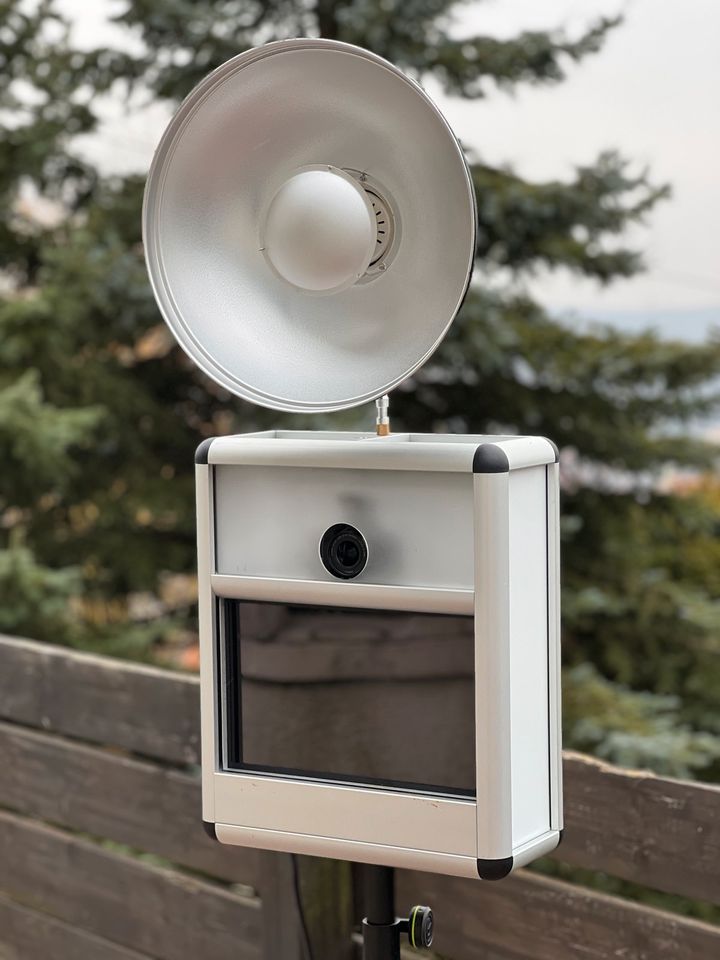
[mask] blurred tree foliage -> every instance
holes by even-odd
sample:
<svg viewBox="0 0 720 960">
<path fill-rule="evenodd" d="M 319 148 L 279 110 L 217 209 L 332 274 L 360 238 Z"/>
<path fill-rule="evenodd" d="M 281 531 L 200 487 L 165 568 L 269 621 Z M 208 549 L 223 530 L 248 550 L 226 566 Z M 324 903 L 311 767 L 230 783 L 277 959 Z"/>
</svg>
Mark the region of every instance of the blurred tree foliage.
<svg viewBox="0 0 720 960">
<path fill-rule="evenodd" d="M 461 4 L 447 0 L 126 0 L 115 19 L 133 41 L 124 49 L 77 50 L 54 1 L 0 0 L 0 449 L 4 466 L 0 495 L 0 629 L 140 655 L 168 632 L 192 622 L 191 599 L 134 611 L 132 597 L 161 595 L 166 574 L 192 571 L 194 561 L 192 451 L 201 437 L 275 424 L 276 415 L 240 404 L 199 375 L 173 344 L 160 320 L 145 277 L 140 240 L 141 176 L 107 177 L 81 158 L 74 138 L 95 129 L 101 96 L 135 92 L 176 103 L 208 71 L 251 44 L 302 34 L 332 37 L 369 47 L 419 78 L 435 77 L 449 94 L 476 99 L 524 84 L 558 83 L 572 63 L 597 52 L 617 21 L 601 20 L 575 38 L 559 32 L 529 32 L 510 39 L 457 35 L 452 18 Z M 703 471 L 718 453 L 687 427 L 719 406 L 720 341 L 694 346 L 600 328 L 575 330 L 557 321 L 527 294 L 526 281 L 540 268 L 561 269 L 605 283 L 641 271 L 642 258 L 622 237 L 669 192 L 615 153 L 605 153 L 563 181 L 533 182 L 473 158 L 480 221 L 477 281 L 443 348 L 392 400 L 396 428 L 547 433 L 563 450 L 564 631 L 567 730 L 572 743 L 616 760 L 687 774 L 717 762 L 720 722 L 713 701 L 720 683 L 720 556 L 718 488 L 673 497 L 659 491 L 658 476 L 669 467 Z"/>
</svg>

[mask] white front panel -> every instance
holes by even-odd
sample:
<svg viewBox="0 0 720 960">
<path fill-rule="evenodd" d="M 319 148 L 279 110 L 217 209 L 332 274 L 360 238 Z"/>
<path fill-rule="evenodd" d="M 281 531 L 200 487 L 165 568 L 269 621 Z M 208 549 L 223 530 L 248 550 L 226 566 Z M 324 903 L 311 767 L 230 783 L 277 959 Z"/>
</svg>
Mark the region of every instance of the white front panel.
<svg viewBox="0 0 720 960">
<path fill-rule="evenodd" d="M 548 831 L 550 823 L 548 684 L 548 633 L 546 468 L 542 466 L 510 472 L 509 477 L 510 508 L 509 512 L 510 704 L 513 847 L 521 845 Z"/>
<path fill-rule="evenodd" d="M 426 850 L 457 855 L 474 856 L 476 848 L 475 802 L 296 780 L 219 772 L 214 778 L 216 819 L 223 823 L 241 823 L 244 827 L 275 830 L 289 833 Z"/>
<path fill-rule="evenodd" d="M 219 823 L 215 826 L 219 842 L 261 849 L 336 858 L 359 863 L 379 864 L 413 870 L 418 870 L 473 879 L 477 879 L 477 861 L 475 856 L 458 856 L 423 849 L 320 837 L 254 828 L 249 828 Z"/>
<path fill-rule="evenodd" d="M 217 572 L 222 575 L 339 583 L 321 564 L 318 546 L 323 533 L 334 523 L 350 523 L 364 535 L 368 546 L 367 568 L 351 583 L 473 590 L 473 489 L 472 474 L 410 471 L 342 470 L 331 468 L 274 467 L 217 465 L 214 469 L 217 518 Z"/>
<path fill-rule="evenodd" d="M 214 776 L 216 765 L 215 735 L 219 721 L 220 707 L 216 698 L 216 666 L 214 654 L 215 622 L 215 604 L 210 585 L 211 558 L 214 548 L 214 537 L 212 519 L 212 499 L 210 469 L 205 465 L 195 465 L 198 575 L 198 600 L 199 636 L 201 667 L 200 688 L 201 728 L 202 808 L 203 819 L 209 822 L 214 821 Z"/>
</svg>

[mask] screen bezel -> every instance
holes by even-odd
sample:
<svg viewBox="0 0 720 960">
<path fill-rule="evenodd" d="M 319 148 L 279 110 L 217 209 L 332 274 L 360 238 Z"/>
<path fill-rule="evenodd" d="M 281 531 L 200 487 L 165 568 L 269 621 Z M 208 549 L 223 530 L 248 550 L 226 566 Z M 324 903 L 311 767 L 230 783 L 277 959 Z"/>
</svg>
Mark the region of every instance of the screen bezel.
<svg viewBox="0 0 720 960">
<path fill-rule="evenodd" d="M 440 784 L 339 773 L 332 771 L 287 767 L 246 762 L 243 758 L 243 730 L 241 649 L 241 601 L 225 598 L 216 598 L 216 645 L 218 692 L 218 701 L 221 706 L 217 716 L 217 737 L 220 769 L 227 773 L 331 785 L 360 787 L 368 789 L 385 790 L 453 800 L 476 801 L 477 770 L 473 775 L 473 788 L 467 789 Z M 321 609 L 314 605 L 304 605 L 308 609 Z M 476 732 L 474 723 L 471 732 L 474 741 Z"/>
</svg>

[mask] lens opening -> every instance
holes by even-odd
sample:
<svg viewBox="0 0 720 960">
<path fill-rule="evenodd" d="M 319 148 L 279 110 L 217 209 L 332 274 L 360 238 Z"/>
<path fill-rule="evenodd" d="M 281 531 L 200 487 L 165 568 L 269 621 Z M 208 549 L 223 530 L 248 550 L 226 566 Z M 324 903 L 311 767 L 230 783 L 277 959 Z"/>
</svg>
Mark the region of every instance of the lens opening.
<svg viewBox="0 0 720 960">
<path fill-rule="evenodd" d="M 357 577 L 364 569 L 367 563 L 368 555 L 367 543 L 358 529 L 347 523 L 337 523 L 328 528 L 321 538 L 319 551 L 321 560 L 326 570 L 334 577 L 345 580 Z"/>
</svg>

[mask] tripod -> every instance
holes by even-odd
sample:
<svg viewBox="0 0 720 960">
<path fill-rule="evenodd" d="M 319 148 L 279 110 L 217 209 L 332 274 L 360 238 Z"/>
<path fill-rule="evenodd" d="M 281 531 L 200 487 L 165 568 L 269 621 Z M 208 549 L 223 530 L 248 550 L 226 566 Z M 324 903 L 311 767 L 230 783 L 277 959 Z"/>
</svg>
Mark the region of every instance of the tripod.
<svg viewBox="0 0 720 960">
<path fill-rule="evenodd" d="M 392 868 L 365 864 L 361 869 L 363 897 L 363 907 L 366 915 L 362 922 L 363 960 L 400 960 L 400 936 L 405 933 L 413 947 L 430 947 L 433 936 L 433 914 L 428 906 L 414 906 L 407 918 L 396 918 L 395 913 L 394 884 L 394 872 Z"/>
</svg>

